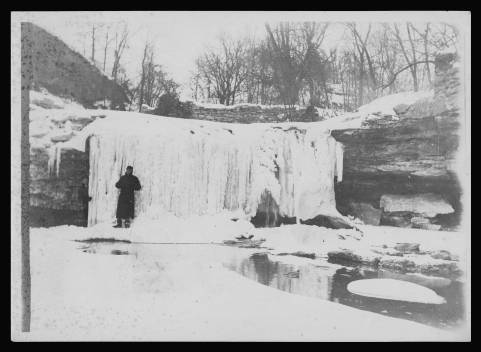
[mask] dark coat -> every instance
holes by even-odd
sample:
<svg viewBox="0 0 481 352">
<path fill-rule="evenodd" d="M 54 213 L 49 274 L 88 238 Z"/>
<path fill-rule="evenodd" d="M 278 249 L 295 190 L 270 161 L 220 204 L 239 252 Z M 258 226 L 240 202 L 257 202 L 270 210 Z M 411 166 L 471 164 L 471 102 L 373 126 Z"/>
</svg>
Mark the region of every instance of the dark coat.
<svg viewBox="0 0 481 352">
<path fill-rule="evenodd" d="M 116 187 L 120 189 L 120 195 L 119 195 L 117 208 L 116 217 L 122 219 L 128 219 L 134 217 L 134 191 L 137 191 L 141 189 L 140 183 L 137 177 L 133 175 L 123 175 L 115 185 Z"/>
</svg>

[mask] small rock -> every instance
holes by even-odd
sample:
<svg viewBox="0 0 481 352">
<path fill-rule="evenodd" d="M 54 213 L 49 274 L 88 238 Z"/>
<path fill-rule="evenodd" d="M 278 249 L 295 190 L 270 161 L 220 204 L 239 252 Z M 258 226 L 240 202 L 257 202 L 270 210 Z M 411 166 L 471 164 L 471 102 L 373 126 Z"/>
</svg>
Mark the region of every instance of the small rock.
<svg viewBox="0 0 481 352">
<path fill-rule="evenodd" d="M 411 224 L 412 222 L 414 228 L 417 228 L 436 231 L 441 229 L 441 225 L 431 223 L 431 219 L 417 216 L 411 218 Z"/>
<path fill-rule="evenodd" d="M 337 250 L 328 252 L 328 261 L 335 263 L 358 263 L 372 266 L 376 267 L 378 264 L 381 256 L 377 255 L 371 251 L 372 255 L 365 255 L 357 254 L 349 250 Z"/>
<path fill-rule="evenodd" d="M 323 215 L 318 215 L 312 219 L 304 220 L 300 220 L 301 224 L 310 225 L 314 225 L 316 226 L 336 229 L 354 229 L 345 219 L 338 217 Z"/>
<path fill-rule="evenodd" d="M 447 278 L 457 278 L 462 275 L 462 270 L 458 266 L 457 262 L 451 261 L 445 261 L 442 263 L 427 263 L 419 265 L 419 272 L 423 273 L 423 274 L 439 276 Z"/>
<path fill-rule="evenodd" d="M 380 260 L 379 266 L 381 269 L 385 269 L 406 272 L 414 272 L 416 266 L 414 262 L 408 259 L 402 258 L 403 259 L 399 259 L 396 257 L 385 257 Z"/>
<path fill-rule="evenodd" d="M 402 257 L 403 255 L 404 254 L 400 252 L 395 250 L 393 251 L 385 250 L 387 251 L 381 250 L 376 250 L 372 249 L 373 252 L 378 254 L 392 256 L 397 256 Z"/>
<path fill-rule="evenodd" d="M 412 226 L 410 219 L 403 215 L 397 215 L 389 213 L 383 213 L 381 219 L 381 225 L 390 226 L 400 227 L 407 228 L 411 228 Z"/>
<path fill-rule="evenodd" d="M 411 105 L 405 104 L 400 104 L 394 107 L 393 108 L 394 112 L 398 115 L 399 115 L 403 114 L 407 112 L 410 106 Z"/>
<path fill-rule="evenodd" d="M 367 203 L 361 203 L 351 202 L 350 206 L 350 210 L 352 214 L 364 222 L 366 224 L 378 226 L 380 223 L 382 211 L 383 210 L 374 208 L 373 206 Z"/>
<path fill-rule="evenodd" d="M 429 253 L 432 258 L 437 259 L 447 260 L 454 261 L 458 261 L 459 259 L 459 257 L 451 254 L 449 251 L 445 250 L 437 250 L 439 251 L 434 251 Z"/>
<path fill-rule="evenodd" d="M 53 136 L 50 138 L 52 142 L 56 143 L 60 142 L 64 142 L 70 140 L 74 135 L 74 133 L 70 132 L 71 133 L 61 134 L 60 134 Z"/>
<path fill-rule="evenodd" d="M 404 273 L 421 273 L 427 275 L 442 277 L 450 279 L 455 279 L 459 277 L 463 274 L 462 270 L 458 267 L 458 262 L 445 260 L 433 259 L 427 260 L 425 259 L 430 257 L 423 255 L 415 255 L 411 254 L 403 257 L 387 256 L 382 257 L 379 263 L 379 268 L 384 269 L 403 272 Z"/>
<path fill-rule="evenodd" d="M 397 243 L 394 247 L 394 249 L 401 252 L 405 254 L 408 253 L 419 253 L 420 244 L 416 243 Z"/>
<path fill-rule="evenodd" d="M 387 194 L 383 195 L 380 200 L 380 207 L 386 212 L 409 212 L 426 215 L 428 217 L 433 217 L 439 214 L 446 214 L 453 213 L 454 211 L 453 207 L 448 203 L 439 195 L 431 193 L 426 193 L 424 194 L 405 195 Z"/>
</svg>

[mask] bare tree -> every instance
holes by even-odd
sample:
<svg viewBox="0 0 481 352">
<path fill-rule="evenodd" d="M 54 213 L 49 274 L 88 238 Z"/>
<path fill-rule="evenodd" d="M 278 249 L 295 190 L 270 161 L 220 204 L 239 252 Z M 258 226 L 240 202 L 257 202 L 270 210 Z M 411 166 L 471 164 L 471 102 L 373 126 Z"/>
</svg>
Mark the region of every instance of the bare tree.
<svg viewBox="0 0 481 352">
<path fill-rule="evenodd" d="M 394 33 L 406 62 L 411 73 L 413 84 L 414 91 L 418 91 L 419 87 L 418 83 L 416 51 L 415 47 L 414 40 L 411 29 L 412 25 L 408 21 L 406 24 L 406 31 L 411 49 L 410 53 L 408 48 L 406 48 L 404 39 L 402 38 L 398 23 L 394 23 Z"/>
<path fill-rule="evenodd" d="M 318 60 L 318 51 L 324 37 L 327 28 L 327 24 L 309 22 L 298 24 L 283 22 L 273 28 L 268 24 L 265 25 L 268 36 L 268 46 L 271 57 L 271 63 L 274 75 L 274 84 L 278 90 L 282 100 L 285 105 L 292 109 L 295 104 L 299 102 L 299 94 L 301 90 L 308 71 L 309 66 Z"/>
<path fill-rule="evenodd" d="M 430 25 L 430 23 L 426 23 L 424 32 L 422 32 L 418 31 L 414 26 L 413 28 L 421 37 L 423 39 L 424 57 L 425 62 L 426 60 L 426 65 L 425 66 L 429 85 L 431 86 L 433 82 L 432 80 L 430 67 L 428 62 L 427 62 L 430 58 L 429 49 L 428 50 L 429 45 Z"/>
<path fill-rule="evenodd" d="M 359 66 L 359 87 L 358 85 L 359 93 L 358 95 L 359 99 L 359 105 L 364 104 L 364 91 L 366 87 L 370 99 L 376 94 L 374 90 L 377 85 L 378 79 L 377 74 L 370 51 L 369 45 L 369 41 L 372 31 L 372 24 L 370 23 L 364 35 L 361 34 L 355 23 L 346 23 L 347 26 L 351 33 L 352 38 L 355 50 L 353 54 L 355 59 Z"/>
<path fill-rule="evenodd" d="M 120 65 L 120 61 L 127 45 L 128 33 L 128 29 L 125 24 L 121 32 L 115 32 L 115 36 L 114 57 L 112 71 L 112 77 L 115 82 L 117 82 Z"/>
<path fill-rule="evenodd" d="M 142 62 L 141 67 L 141 77 L 139 87 L 139 112 L 142 112 L 142 106 L 144 102 L 144 91 L 146 83 L 147 73 L 148 68 L 146 64 L 148 61 L 152 59 L 153 52 L 153 48 L 149 42 L 147 42 L 144 47 Z"/>
<path fill-rule="evenodd" d="M 240 40 L 231 40 L 223 36 L 220 40 L 220 48 L 217 50 L 212 49 L 197 59 L 196 63 L 197 71 L 202 79 L 204 85 L 210 93 L 211 88 L 214 92 L 214 97 L 218 100 L 220 104 L 233 105 L 237 96 L 241 93 L 241 87 L 247 76 L 246 45 L 244 41 Z"/>
<path fill-rule="evenodd" d="M 94 24 L 92 25 L 91 38 L 91 60 L 94 64 L 95 62 L 95 42 L 96 38 L 95 35 L 96 29 L 96 25 Z"/>
<path fill-rule="evenodd" d="M 108 27 L 107 26 L 105 33 L 104 51 L 103 60 L 103 72 L 106 72 L 106 66 L 108 49 L 110 44 L 112 40 L 109 40 L 109 32 L 110 28 Z"/>
</svg>

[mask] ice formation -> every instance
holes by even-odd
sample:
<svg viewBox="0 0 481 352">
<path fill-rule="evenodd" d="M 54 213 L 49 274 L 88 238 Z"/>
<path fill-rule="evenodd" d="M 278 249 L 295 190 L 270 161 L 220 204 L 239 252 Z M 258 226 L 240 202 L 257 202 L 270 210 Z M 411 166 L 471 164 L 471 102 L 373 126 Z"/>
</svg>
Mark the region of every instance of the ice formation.
<svg viewBox="0 0 481 352">
<path fill-rule="evenodd" d="M 106 118 L 91 123 L 73 138 L 65 142 L 55 144 L 50 150 L 49 169 L 58 174 L 62 147 L 85 150 L 86 140 L 89 147 L 89 193 L 92 198 L 89 208 L 89 225 L 112 220 L 115 215 L 118 192 L 114 185 L 127 165 L 132 165 L 142 184 L 142 190 L 136 194 L 136 215 L 156 219 L 166 212 L 182 217 L 215 214 L 225 211 L 239 212 L 248 217 L 255 215 L 262 196 L 267 191 L 279 208 L 279 215 L 303 219 L 309 219 L 321 214 L 340 216 L 335 207 L 334 180 L 342 181 L 342 162 L 343 148 L 330 134 L 330 130 L 320 123 L 255 124 L 243 125 L 171 118 L 128 112 L 117 112 L 109 111 Z"/>
<path fill-rule="evenodd" d="M 335 207 L 334 178 L 342 179 L 342 146 L 330 136 L 329 130 L 307 124 L 253 124 L 248 126 L 166 118 L 138 114 L 138 120 L 134 122 L 131 116 L 128 122 L 117 113 L 117 118 L 106 119 L 88 126 L 94 131 L 89 137 L 90 176 L 89 193 L 93 197 L 89 210 L 89 225 L 111 220 L 115 215 L 118 192 L 114 185 L 127 166 L 132 165 L 142 184 L 142 189 L 136 196 L 136 214 L 156 218 L 166 211 L 182 217 L 197 215 L 215 214 L 224 211 L 240 211 L 247 216 L 254 216 L 263 193 L 268 191 L 279 207 L 280 215 L 308 219 L 320 214 L 339 215 Z"/>
<path fill-rule="evenodd" d="M 384 279 L 369 279 L 353 281 L 348 284 L 347 289 L 351 292 L 358 295 L 383 299 L 404 301 L 428 304 L 441 304 L 446 303 L 446 300 L 434 291 L 426 287 L 410 282 L 399 280 L 382 278 Z"/>
<path fill-rule="evenodd" d="M 250 217 L 255 215 L 263 195 L 268 191 L 279 210 L 279 215 L 305 220 L 320 214 L 339 216 L 335 206 L 334 181 L 342 181 L 343 165 L 343 146 L 330 136 L 330 130 L 342 128 L 359 128 L 366 117 L 373 111 L 379 111 L 385 105 L 390 108 L 404 100 L 414 100 L 425 97 L 428 93 L 420 95 L 406 93 L 389 99 L 385 97 L 363 107 L 357 112 L 314 123 L 253 124 L 245 125 L 169 118 L 129 112 L 102 111 L 107 118 L 98 119 L 79 131 L 72 131 L 73 139 L 63 141 L 63 134 L 55 137 L 57 141 L 50 150 L 49 169 L 58 175 L 62 148 L 85 149 L 86 140 L 89 136 L 90 181 L 89 185 L 92 201 L 89 208 L 89 225 L 109 221 L 114 217 L 118 193 L 114 185 L 129 163 L 134 166 L 134 172 L 141 181 L 143 188 L 136 196 L 136 214 L 156 218 L 166 211 L 181 217 L 214 214 L 224 211 L 238 211 Z M 67 133 L 67 126 L 57 133 Z"/>
</svg>

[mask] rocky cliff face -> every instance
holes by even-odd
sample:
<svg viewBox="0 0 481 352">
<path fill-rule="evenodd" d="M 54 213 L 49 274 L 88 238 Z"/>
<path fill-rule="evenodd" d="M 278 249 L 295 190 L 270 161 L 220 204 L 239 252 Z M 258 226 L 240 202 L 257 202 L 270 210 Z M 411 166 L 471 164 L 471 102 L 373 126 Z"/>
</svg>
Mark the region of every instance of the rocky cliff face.
<svg viewBox="0 0 481 352">
<path fill-rule="evenodd" d="M 121 109 L 123 104 L 129 100 L 122 88 L 103 74 L 84 57 L 70 48 L 62 41 L 41 28 L 31 23 L 23 23 L 22 28 L 23 35 L 30 36 L 32 45 L 31 50 L 33 69 L 33 83 L 36 88 L 43 87 L 53 94 L 60 96 L 68 96 L 79 102 L 86 107 L 92 107 L 97 101 L 107 99 L 112 103 L 111 109 Z"/>
<path fill-rule="evenodd" d="M 83 180 L 88 180 L 88 161 L 87 154 L 74 150 L 66 150 L 62 151 L 62 166 L 58 175 L 51 174 L 48 169 L 48 154 L 44 148 L 32 148 L 31 153 L 30 176 L 31 174 L 30 191 L 30 225 L 43 227 L 64 224 L 83 225 L 85 222 L 83 210 L 83 205 L 79 195 L 80 188 Z"/>
<path fill-rule="evenodd" d="M 69 140 L 85 127 L 96 119 L 102 117 L 101 111 L 85 109 L 76 102 L 54 96 L 44 90 L 40 92 L 30 91 L 30 110 L 29 114 L 30 126 L 30 226 L 48 226 L 66 224 L 84 225 L 85 221 L 84 206 L 79 196 L 79 192 L 83 181 L 88 179 L 88 154 L 71 148 L 62 149 L 60 157 L 61 165 L 51 165 L 50 147 L 55 144 L 64 142 Z"/>
<path fill-rule="evenodd" d="M 367 119 L 362 124 L 360 128 L 333 130 L 332 135 L 345 146 L 343 181 L 337 185 L 336 194 L 338 208 L 342 213 L 360 216 L 360 212 L 355 210 L 359 203 L 369 204 L 376 209 L 381 209 L 380 200 L 384 194 L 413 195 L 429 193 L 439 196 L 455 209 L 451 214 L 441 214 L 430 218 L 429 224 L 436 224 L 446 229 L 451 228 L 457 224 L 462 210 L 460 205 L 461 187 L 456 175 L 455 164 L 459 141 L 460 111 L 458 102 L 460 81 L 455 54 L 445 54 L 437 58 L 434 97 L 421 99 L 410 105 L 402 104 L 394 107 L 395 114 L 391 115 L 380 114 Z M 412 222 L 412 218 L 424 217 L 411 209 L 397 212 L 384 212 L 380 220 L 380 224 L 411 227 L 416 227 L 416 221 Z"/>
</svg>

